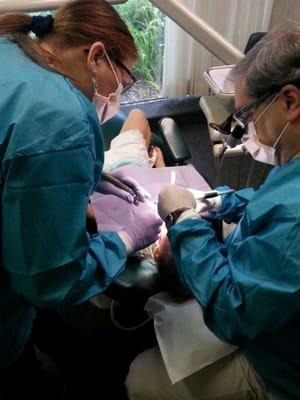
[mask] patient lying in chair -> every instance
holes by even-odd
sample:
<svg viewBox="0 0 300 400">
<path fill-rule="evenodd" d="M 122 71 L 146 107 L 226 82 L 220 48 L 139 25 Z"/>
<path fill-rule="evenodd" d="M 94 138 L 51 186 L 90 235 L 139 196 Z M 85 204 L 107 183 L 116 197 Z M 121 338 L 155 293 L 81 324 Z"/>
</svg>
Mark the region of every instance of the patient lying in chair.
<svg viewBox="0 0 300 400">
<path fill-rule="evenodd" d="M 145 189 L 152 191 L 152 200 L 146 204 L 140 204 L 139 207 L 155 207 L 155 198 L 158 193 L 164 184 L 170 183 L 170 180 L 163 181 L 163 176 L 167 176 L 174 177 L 174 184 L 177 175 L 177 179 L 176 183 L 180 184 L 178 168 L 182 171 L 189 167 L 185 175 L 186 181 L 181 181 L 191 188 L 196 182 L 201 185 L 201 189 L 210 189 L 205 181 L 191 166 L 187 167 L 163 168 L 165 165 L 163 155 L 159 147 L 150 146 L 152 133 L 147 119 L 143 111 L 139 110 L 132 110 L 122 127 L 119 135 L 112 140 L 110 148 L 105 154 L 104 171 L 111 172 L 117 169 L 123 169 L 129 167 L 128 174 L 130 177 L 134 171 L 143 181 L 143 186 L 147 180 L 150 186 Z M 127 202 L 112 195 L 105 195 L 102 199 L 100 194 L 93 195 L 92 204 L 88 206 L 87 232 L 94 233 L 98 231 L 119 231 L 126 226 L 126 220 L 129 224 L 128 218 L 134 220 L 134 213 L 136 205 L 125 203 Z M 158 266 L 160 276 L 163 286 L 176 297 L 185 298 L 189 296 L 188 292 L 183 286 L 179 280 L 169 244 L 166 231 L 161 236 L 160 240 L 148 249 L 141 253 L 140 256 L 154 259 Z M 152 167 L 161 168 L 161 173 L 155 174 L 155 170 L 148 170 Z"/>
<path fill-rule="evenodd" d="M 104 169 L 105 172 L 110 172 L 125 165 L 134 165 L 144 167 L 164 167 L 165 165 L 164 159 L 161 151 L 159 147 L 150 145 L 151 143 L 152 133 L 148 121 L 144 112 L 138 109 L 130 111 L 126 120 L 124 123 L 120 132 L 111 142 L 110 149 L 105 152 Z"/>
<path fill-rule="evenodd" d="M 156 201 L 161 188 L 173 178 L 176 183 L 185 187 L 194 188 L 200 190 L 209 190 L 209 186 L 198 172 L 191 165 L 172 167 L 159 168 L 139 167 L 135 165 L 128 165 L 119 169 L 132 177 L 138 182 L 142 181 L 145 189 L 151 193 L 152 197 L 144 202 L 137 205 L 129 203 L 113 195 L 102 195 L 99 193 L 94 193 L 91 200 L 94 209 L 95 215 L 93 226 L 94 231 L 120 231 L 135 220 L 135 213 L 138 207 L 146 212 L 149 207 L 156 208 Z M 157 263 L 160 276 L 163 287 L 178 298 L 186 298 L 188 293 L 179 280 L 169 244 L 166 230 L 161 235 L 159 242 L 154 244 L 137 255 L 146 258 L 151 258 Z M 90 206 L 90 211 L 92 214 L 92 209 Z"/>
<path fill-rule="evenodd" d="M 157 263 L 161 284 L 161 286 L 179 300 L 183 300 L 189 298 L 190 296 L 189 292 L 184 287 L 180 281 L 177 273 L 168 238 L 166 229 L 163 229 L 158 241 L 154 243 L 150 246 L 134 255 L 136 257 L 151 259 Z M 102 226 L 104 230 L 108 230 L 111 223 L 111 230 L 120 230 L 119 226 L 113 221 L 116 217 L 116 210 L 122 208 L 124 216 L 121 226 L 126 225 L 127 220 L 133 218 L 136 205 L 126 203 L 125 201 L 114 196 L 106 196 L 104 197 L 100 197 L 91 202 L 88 207 L 87 230 L 90 234 L 98 232 Z M 149 207 L 144 204 L 140 204 L 139 207 Z M 103 218 L 104 209 L 106 214 L 105 221 Z"/>
</svg>

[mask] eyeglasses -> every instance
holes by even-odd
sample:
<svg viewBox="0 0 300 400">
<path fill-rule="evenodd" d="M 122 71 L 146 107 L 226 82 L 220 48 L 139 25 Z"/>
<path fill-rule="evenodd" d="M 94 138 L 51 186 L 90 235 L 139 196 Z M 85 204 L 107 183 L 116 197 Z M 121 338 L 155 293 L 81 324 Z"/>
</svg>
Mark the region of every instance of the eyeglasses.
<svg viewBox="0 0 300 400">
<path fill-rule="evenodd" d="M 131 81 L 125 84 L 123 84 L 123 87 L 122 94 L 126 93 L 129 89 L 131 89 L 133 85 L 137 82 L 137 79 L 127 67 L 120 61 L 114 60 L 115 64 L 116 64 L 120 67 L 127 73 L 130 78 Z"/>
<path fill-rule="evenodd" d="M 123 88 L 121 94 L 123 94 L 127 92 L 137 81 L 137 79 L 132 73 L 120 60 L 116 60 L 112 59 L 112 60 L 116 65 L 124 70 L 130 78 L 130 82 L 124 84 L 122 83 Z M 90 49 L 84 49 L 84 52 L 88 54 Z"/>
<path fill-rule="evenodd" d="M 208 125 L 222 134 L 230 135 L 239 140 L 246 132 L 249 119 L 251 115 L 251 111 L 256 108 L 259 104 L 263 103 L 271 94 L 267 94 L 261 98 L 253 101 L 246 105 L 241 107 L 227 117 L 225 121 L 219 124 L 212 122 Z"/>
</svg>

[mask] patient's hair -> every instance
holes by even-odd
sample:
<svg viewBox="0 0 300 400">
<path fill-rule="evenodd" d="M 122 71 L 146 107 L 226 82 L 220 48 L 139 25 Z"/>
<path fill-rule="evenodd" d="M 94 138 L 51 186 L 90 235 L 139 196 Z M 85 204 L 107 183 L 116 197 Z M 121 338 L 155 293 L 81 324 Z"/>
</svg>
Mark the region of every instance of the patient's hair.
<svg viewBox="0 0 300 400">
<path fill-rule="evenodd" d="M 117 63 L 127 57 L 135 59 L 137 56 L 137 50 L 132 37 L 127 27 L 113 7 L 106 0 L 79 0 L 75 1 L 70 1 L 58 9 L 53 20 L 50 15 L 43 22 L 43 29 L 35 30 L 32 26 L 32 17 L 28 14 L 19 12 L 15 13 L 8 13 L 0 16 L 0 35 L 6 35 L 18 43 L 25 53 L 36 62 L 42 65 L 47 65 L 47 61 L 45 58 L 45 53 L 38 44 L 43 41 L 49 43 L 57 50 L 55 56 L 59 59 L 60 52 L 64 50 L 81 46 L 88 46 L 98 41 L 103 43 L 107 52 L 111 59 Z M 28 34 L 33 31 L 38 36 L 35 40 Z"/>
<path fill-rule="evenodd" d="M 173 256 L 172 256 L 171 252 L 163 252 L 159 254 L 158 264 L 158 268 L 162 287 L 179 300 L 184 300 L 192 297 L 190 293 L 183 285 L 180 280 L 176 267 Z"/>
</svg>

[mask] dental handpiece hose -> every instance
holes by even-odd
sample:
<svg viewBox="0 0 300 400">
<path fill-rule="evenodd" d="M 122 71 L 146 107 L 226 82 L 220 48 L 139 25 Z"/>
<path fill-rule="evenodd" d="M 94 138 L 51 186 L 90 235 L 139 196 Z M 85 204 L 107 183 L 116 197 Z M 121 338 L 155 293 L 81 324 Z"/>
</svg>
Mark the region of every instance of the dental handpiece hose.
<svg viewBox="0 0 300 400">
<path fill-rule="evenodd" d="M 204 196 L 197 197 L 196 200 L 203 200 L 219 196 L 231 193 L 235 192 L 234 191 L 234 189 L 228 189 L 230 190 L 222 191 L 220 192 L 215 190 L 213 191 L 206 192 L 202 195 Z"/>
</svg>

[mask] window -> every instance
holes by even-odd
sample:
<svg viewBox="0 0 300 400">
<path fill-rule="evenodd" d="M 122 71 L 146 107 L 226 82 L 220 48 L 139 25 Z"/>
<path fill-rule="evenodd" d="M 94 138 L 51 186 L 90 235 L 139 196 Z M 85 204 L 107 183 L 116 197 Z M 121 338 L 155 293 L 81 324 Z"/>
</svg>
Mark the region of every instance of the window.
<svg viewBox="0 0 300 400">
<path fill-rule="evenodd" d="M 163 64 L 164 42 L 165 15 L 148 0 L 129 0 L 124 4 L 116 6 L 118 12 L 128 27 L 134 39 L 139 51 L 139 58 L 134 67 L 133 71 L 139 80 L 127 94 L 123 96 L 122 101 L 125 103 L 148 100 L 161 97 L 160 92 L 162 77 Z"/>
</svg>

